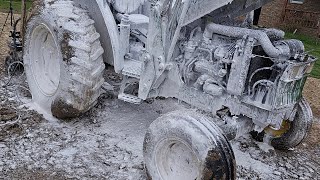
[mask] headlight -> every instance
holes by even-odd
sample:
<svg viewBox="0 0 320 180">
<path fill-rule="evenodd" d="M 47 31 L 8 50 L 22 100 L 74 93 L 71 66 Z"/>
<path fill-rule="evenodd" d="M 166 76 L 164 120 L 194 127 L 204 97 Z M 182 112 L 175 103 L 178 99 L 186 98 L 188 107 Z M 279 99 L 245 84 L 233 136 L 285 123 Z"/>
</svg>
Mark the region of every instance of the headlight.
<svg viewBox="0 0 320 180">
<path fill-rule="evenodd" d="M 313 63 L 308 64 L 306 67 L 305 73 L 308 74 L 310 74 L 312 72 L 315 62 L 311 62 Z"/>
<path fill-rule="evenodd" d="M 304 64 L 306 63 L 300 64 L 290 64 L 285 71 L 281 79 L 282 80 L 286 82 L 292 81 L 303 78 L 305 74 L 310 74 L 312 70 L 314 63 L 313 61 L 312 63 Z"/>
<path fill-rule="evenodd" d="M 302 75 L 301 77 L 303 70 L 306 68 L 303 66 L 293 66 L 289 75 L 290 77 L 288 78 L 293 79 L 298 79 L 302 77 Z"/>
</svg>

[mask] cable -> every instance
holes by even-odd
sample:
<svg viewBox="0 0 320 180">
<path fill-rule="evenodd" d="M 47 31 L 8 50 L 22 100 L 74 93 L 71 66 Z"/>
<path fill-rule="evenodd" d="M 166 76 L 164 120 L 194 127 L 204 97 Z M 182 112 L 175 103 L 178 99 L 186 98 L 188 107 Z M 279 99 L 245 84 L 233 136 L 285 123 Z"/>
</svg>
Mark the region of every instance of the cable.
<svg viewBox="0 0 320 180">
<path fill-rule="evenodd" d="M 31 93 L 30 89 L 24 86 L 20 85 L 14 85 L 15 89 L 15 94 L 21 104 L 23 104 L 27 103 L 23 101 L 21 97 L 18 93 L 18 88 L 20 88 L 26 91 L 28 91 L 29 94 L 31 94 Z M 30 101 L 31 103 L 31 100 Z"/>
<path fill-rule="evenodd" d="M 9 85 L 12 80 L 14 76 L 12 74 L 11 76 L 10 70 L 11 72 L 11 67 L 15 64 L 21 64 L 24 68 L 24 64 L 23 63 L 19 61 L 14 61 L 16 62 L 12 62 L 9 66 L 7 71 L 9 79 L 7 83 L 4 83 L 6 84 L 1 87 L 5 88 Z M 12 71 L 15 72 L 16 72 L 18 66 L 15 66 L 14 70 Z M 23 76 L 24 75 L 24 71 L 19 77 L 19 78 Z"/>
<path fill-rule="evenodd" d="M 10 6 L 11 20 L 11 26 L 13 26 L 14 16 L 13 15 L 13 11 L 12 0 L 10 0 Z"/>
<path fill-rule="evenodd" d="M 9 80 L 3 85 L 1 87 L 5 89 L 7 92 L 10 91 L 9 87 L 13 87 L 14 88 L 14 92 L 16 97 L 21 104 L 25 104 L 24 103 L 21 98 L 21 97 L 18 92 L 18 88 L 20 88 L 26 91 L 31 94 L 31 93 L 30 89 L 25 86 L 21 84 L 16 82 L 11 85 L 10 84 L 15 77 L 21 82 L 23 83 L 24 81 L 20 78 L 24 77 L 25 73 L 24 70 L 21 75 L 18 76 L 18 77 L 14 75 L 17 71 L 18 68 L 16 68 L 20 65 L 24 68 L 24 64 L 20 61 L 14 61 L 9 65 L 8 72 L 7 70 Z M 14 68 L 11 72 L 11 69 L 14 65 Z"/>
</svg>

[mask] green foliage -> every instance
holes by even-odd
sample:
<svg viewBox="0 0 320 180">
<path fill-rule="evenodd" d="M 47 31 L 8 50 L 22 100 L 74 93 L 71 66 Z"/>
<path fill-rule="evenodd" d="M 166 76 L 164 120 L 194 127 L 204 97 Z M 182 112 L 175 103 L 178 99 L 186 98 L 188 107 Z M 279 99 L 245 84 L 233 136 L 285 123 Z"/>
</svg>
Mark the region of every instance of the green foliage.
<svg viewBox="0 0 320 180">
<path fill-rule="evenodd" d="M 314 56 L 319 59 L 316 63 L 312 72 L 311 75 L 313 77 L 320 79 L 320 39 L 314 38 L 316 37 L 311 37 L 306 35 L 300 34 L 286 33 L 286 38 L 289 39 L 298 39 L 302 41 L 304 43 L 306 51 L 313 56 Z"/>
<path fill-rule="evenodd" d="M 0 0 L 0 12 L 5 12 L 5 13 L 9 12 L 10 8 L 10 0 Z M 20 13 L 21 11 L 21 0 L 13 0 L 12 3 L 12 5 L 14 13 Z M 33 0 L 28 0 L 26 1 L 27 9 L 29 9 L 31 7 L 32 1 Z"/>
</svg>

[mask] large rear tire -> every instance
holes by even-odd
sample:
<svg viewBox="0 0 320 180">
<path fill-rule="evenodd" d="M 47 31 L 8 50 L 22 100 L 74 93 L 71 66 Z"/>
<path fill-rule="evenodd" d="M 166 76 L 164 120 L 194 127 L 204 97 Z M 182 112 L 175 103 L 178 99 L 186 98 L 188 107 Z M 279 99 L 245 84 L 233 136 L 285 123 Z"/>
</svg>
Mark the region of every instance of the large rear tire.
<svg viewBox="0 0 320 180">
<path fill-rule="evenodd" d="M 236 179 L 236 169 L 235 158 L 231 147 L 226 138 L 218 127 L 211 121 L 210 121 L 205 117 L 194 112 L 173 112 L 161 117 L 152 123 L 146 134 L 144 144 L 144 156 L 148 178 L 156 180 L 181 180 L 232 179 Z"/>
<path fill-rule="evenodd" d="M 96 102 L 100 94 L 101 87 L 104 81 L 103 74 L 105 67 L 102 56 L 104 51 L 99 40 L 100 35 L 96 31 L 94 25 L 94 21 L 90 19 L 86 11 L 80 8 L 74 6 L 74 2 L 61 0 L 51 2 L 42 0 L 35 2 L 37 6 L 32 12 L 31 18 L 28 22 L 25 38 L 24 61 L 27 78 L 33 101 L 39 105 L 44 109 L 50 112 L 55 116 L 62 119 L 76 117 L 90 109 Z"/>
</svg>

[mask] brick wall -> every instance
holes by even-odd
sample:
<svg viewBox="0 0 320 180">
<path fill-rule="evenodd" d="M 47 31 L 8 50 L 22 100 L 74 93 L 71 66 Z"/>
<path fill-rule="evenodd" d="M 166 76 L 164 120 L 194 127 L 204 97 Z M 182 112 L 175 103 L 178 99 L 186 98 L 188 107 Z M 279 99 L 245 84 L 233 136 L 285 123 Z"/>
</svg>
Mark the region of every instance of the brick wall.
<svg viewBox="0 0 320 180">
<path fill-rule="evenodd" d="M 288 3 L 287 8 L 292 9 L 305 11 L 314 12 L 320 12 L 320 1 L 318 0 L 304 0 L 304 2 L 305 3 L 301 4 Z"/>
<path fill-rule="evenodd" d="M 286 0 L 275 0 L 262 7 L 261 16 L 260 14 L 259 24 L 260 26 L 273 27 L 279 27 L 282 21 L 283 13 L 284 13 L 284 9 L 286 2 Z"/>
<path fill-rule="evenodd" d="M 259 25 L 269 27 L 279 27 L 288 31 L 292 31 L 296 29 L 301 33 L 308 34 L 308 35 L 320 37 L 320 0 L 305 0 L 303 4 L 290 3 L 290 0 L 275 0 L 262 8 L 261 17 L 260 15 Z"/>
</svg>

